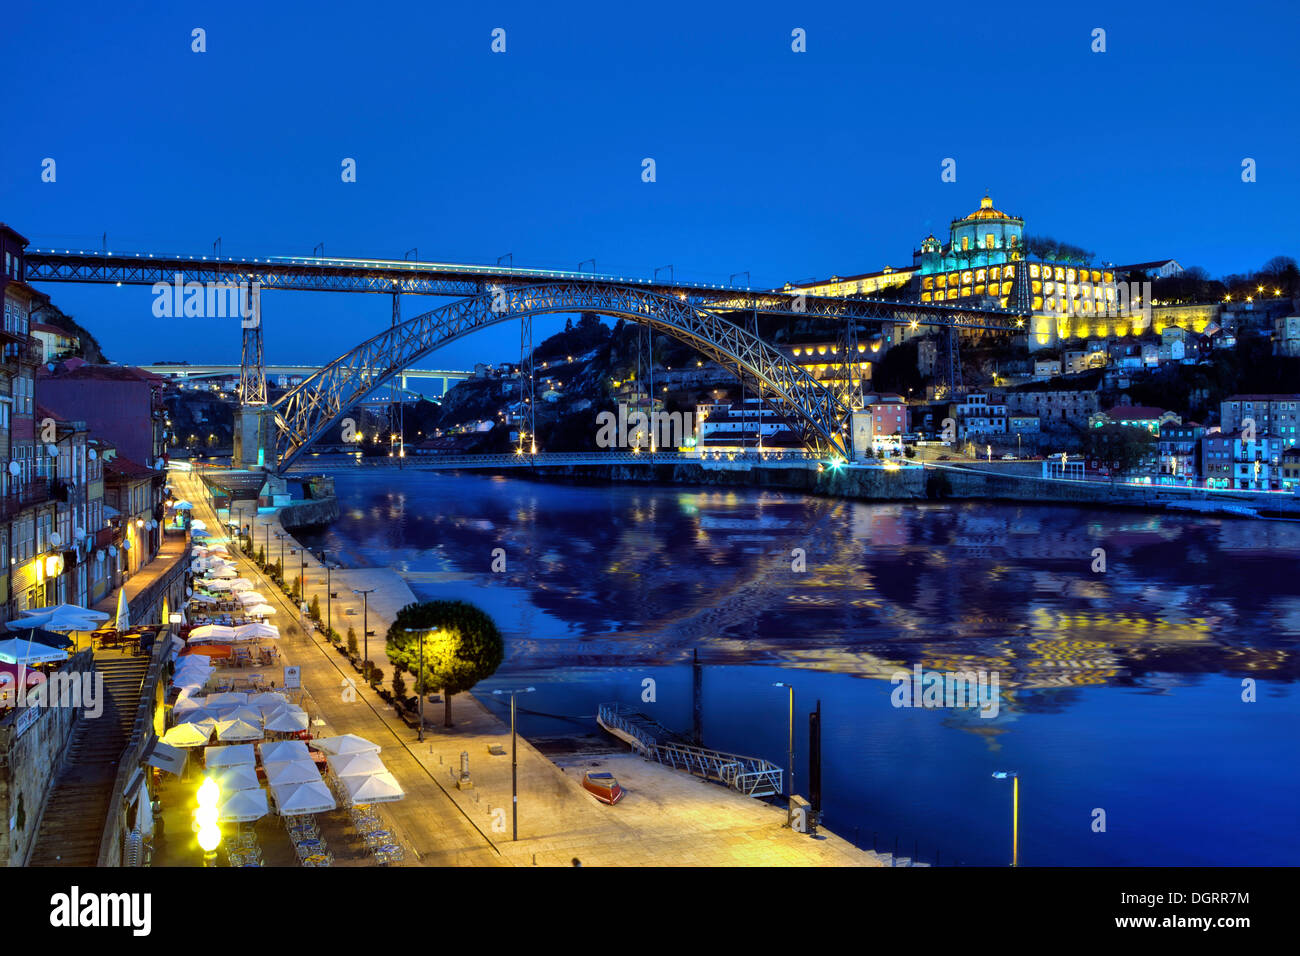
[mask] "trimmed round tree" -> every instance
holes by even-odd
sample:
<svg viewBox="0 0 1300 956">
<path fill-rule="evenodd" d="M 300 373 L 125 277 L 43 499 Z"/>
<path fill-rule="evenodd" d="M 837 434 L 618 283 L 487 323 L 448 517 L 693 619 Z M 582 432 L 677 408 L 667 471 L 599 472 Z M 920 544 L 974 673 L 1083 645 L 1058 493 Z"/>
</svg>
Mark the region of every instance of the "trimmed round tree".
<svg viewBox="0 0 1300 956">
<path fill-rule="evenodd" d="M 471 690 L 478 682 L 492 675 L 504 659 L 504 640 L 492 618 L 476 606 L 462 601 L 430 601 L 410 604 L 400 609 L 387 633 L 386 654 L 393 664 L 414 674 L 416 695 L 424 696 L 432 688 L 440 688 L 444 696 L 444 724 L 451 728 L 451 700 L 453 695 Z M 423 671 L 421 671 L 421 643 L 423 643 Z"/>
</svg>

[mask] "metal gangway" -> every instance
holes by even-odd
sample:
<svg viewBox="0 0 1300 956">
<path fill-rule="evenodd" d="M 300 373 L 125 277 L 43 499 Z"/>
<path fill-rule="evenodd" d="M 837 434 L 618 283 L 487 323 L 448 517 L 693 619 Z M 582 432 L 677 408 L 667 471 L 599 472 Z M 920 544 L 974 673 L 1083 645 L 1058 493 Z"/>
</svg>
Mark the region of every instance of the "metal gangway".
<svg viewBox="0 0 1300 956">
<path fill-rule="evenodd" d="M 778 796 L 783 790 L 783 770 L 765 759 L 713 750 L 680 742 L 652 719 L 616 703 L 598 706 L 597 721 L 604 729 L 629 744 L 644 757 L 723 785 L 751 797 Z"/>
</svg>

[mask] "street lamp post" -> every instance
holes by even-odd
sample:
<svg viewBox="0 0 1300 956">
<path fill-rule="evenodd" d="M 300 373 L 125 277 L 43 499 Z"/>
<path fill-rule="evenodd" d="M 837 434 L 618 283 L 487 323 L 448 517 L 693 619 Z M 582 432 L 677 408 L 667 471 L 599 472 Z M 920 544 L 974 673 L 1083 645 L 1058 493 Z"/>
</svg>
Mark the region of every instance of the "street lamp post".
<svg viewBox="0 0 1300 956">
<path fill-rule="evenodd" d="M 1002 779 L 1011 778 L 1013 782 L 1013 848 L 1011 867 L 1018 867 L 1018 813 L 1019 807 L 1018 784 L 1018 772 L 999 771 L 992 774 L 995 779 Z"/>
<path fill-rule="evenodd" d="M 789 722 L 788 749 L 788 796 L 795 796 L 795 766 L 794 761 L 795 757 L 794 742 L 794 689 L 792 684 L 781 682 L 776 682 L 772 686 L 788 688 L 788 718 Z"/>
<path fill-rule="evenodd" d="M 325 556 L 330 553 L 328 549 L 320 551 L 320 560 L 327 573 L 327 637 L 332 641 L 332 600 L 333 596 L 332 591 L 332 570 L 328 564 Z"/>
<path fill-rule="evenodd" d="M 510 700 L 511 732 L 512 748 L 511 756 L 512 778 L 512 841 L 517 841 L 517 813 L 518 803 L 517 780 L 517 746 L 516 723 L 516 695 L 522 693 L 530 693 L 534 691 L 535 687 L 529 687 L 510 691 Z M 501 695 L 506 692 L 500 690 L 493 690 L 494 695 Z"/>
<path fill-rule="evenodd" d="M 366 665 L 369 661 L 368 652 L 368 637 L 370 632 L 368 630 L 368 595 L 374 592 L 375 588 L 368 589 L 353 589 L 353 593 L 363 595 L 363 670 L 366 670 Z"/>
</svg>

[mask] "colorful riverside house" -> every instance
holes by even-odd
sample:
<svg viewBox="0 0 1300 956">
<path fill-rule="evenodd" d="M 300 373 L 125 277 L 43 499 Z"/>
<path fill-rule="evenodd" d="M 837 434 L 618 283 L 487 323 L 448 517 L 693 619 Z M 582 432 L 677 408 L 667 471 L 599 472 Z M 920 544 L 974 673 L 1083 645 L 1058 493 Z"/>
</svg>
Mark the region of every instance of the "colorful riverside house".
<svg viewBox="0 0 1300 956">
<path fill-rule="evenodd" d="M 101 576 L 96 562 L 91 560 L 94 549 L 94 531 L 104 525 L 102 465 L 96 450 L 92 448 L 85 423 L 60 420 L 38 405 L 37 414 L 43 428 L 55 434 L 42 437 L 51 437 L 57 451 L 54 475 L 54 497 L 56 504 L 55 530 L 59 536 L 55 546 L 62 549 L 56 582 L 56 602 L 90 606 L 97 598 L 93 593 L 94 584 Z"/>
<path fill-rule="evenodd" d="M 1204 427 L 1194 421 L 1185 424 L 1165 423 L 1160 426 L 1158 435 L 1159 473 L 1161 483 L 1182 484 L 1193 484 L 1198 481 L 1202 470 L 1201 459 L 1202 438 L 1206 435 Z"/>
<path fill-rule="evenodd" d="M 1280 477 L 1282 489 L 1300 494 L 1300 448 L 1292 447 L 1283 451 L 1280 460 Z"/>
<path fill-rule="evenodd" d="M 1275 394 L 1244 394 L 1232 395 L 1220 403 L 1220 423 L 1223 431 L 1233 431 L 1246 428 L 1247 420 L 1253 421 L 1256 433 L 1275 435 L 1284 440 L 1288 446 L 1300 445 L 1300 394 L 1293 393 Z"/>
<path fill-rule="evenodd" d="M 1213 488 L 1248 490 L 1281 490 L 1284 478 L 1283 457 L 1286 447 L 1282 439 L 1276 436 L 1258 435 L 1249 439 L 1242 431 L 1208 433 L 1202 440 L 1202 459 L 1206 485 Z"/>
<path fill-rule="evenodd" d="M 23 281 L 23 256 L 28 240 L 9 227 L 0 223 L 0 251 L 3 255 L 3 272 L 0 276 L 0 297 L 3 301 L 3 324 L 0 328 L 0 581 L 2 585 L 0 621 L 8 621 L 27 609 L 54 603 L 55 584 L 61 555 L 50 535 L 54 532 L 56 504 L 53 494 L 53 459 L 39 439 L 35 417 L 35 373 L 43 357 L 42 349 L 30 332 L 32 310 L 44 297 Z"/>
</svg>

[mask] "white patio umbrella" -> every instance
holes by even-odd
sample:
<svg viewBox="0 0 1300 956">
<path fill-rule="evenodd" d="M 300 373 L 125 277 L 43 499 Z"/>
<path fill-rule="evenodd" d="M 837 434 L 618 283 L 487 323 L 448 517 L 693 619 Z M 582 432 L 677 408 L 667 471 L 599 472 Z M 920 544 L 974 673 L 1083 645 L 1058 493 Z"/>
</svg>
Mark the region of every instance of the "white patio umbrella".
<svg viewBox="0 0 1300 956">
<path fill-rule="evenodd" d="M 227 566 L 212 569 L 206 576 L 210 579 L 223 580 L 232 580 L 238 577 L 238 572 L 232 567 Z"/>
<path fill-rule="evenodd" d="M 211 774 L 218 784 L 222 793 L 226 793 L 241 790 L 250 790 L 257 789 L 261 786 L 255 768 L 247 765 L 236 765 L 222 768 Z"/>
<path fill-rule="evenodd" d="M 190 570 L 196 572 L 201 572 L 206 571 L 212 568 L 213 564 L 211 559 L 207 557 L 196 557 L 191 561 Z"/>
<path fill-rule="evenodd" d="M 340 736 L 317 738 L 309 743 L 312 748 L 329 755 L 339 755 L 359 753 L 377 753 L 381 751 L 380 746 L 362 737 L 352 734 L 346 734 Z"/>
<path fill-rule="evenodd" d="M 276 691 L 264 691 L 258 693 L 250 694 L 247 702 L 249 706 L 258 707 L 264 714 L 268 712 L 268 708 L 275 710 L 287 705 L 288 701 L 283 693 Z"/>
<path fill-rule="evenodd" d="M 213 705 L 206 709 L 215 712 L 214 716 L 220 721 L 242 720 L 255 726 L 261 726 L 263 721 L 262 712 L 257 708 L 248 704 L 229 704 L 227 705 Z"/>
<path fill-rule="evenodd" d="M 263 618 L 271 616 L 277 613 L 277 609 L 267 604 L 259 604 L 246 607 L 245 612 L 248 616 Z"/>
<path fill-rule="evenodd" d="M 211 736 L 211 730 L 205 733 L 200 725 L 182 723 L 170 728 L 160 739 L 170 746 L 188 749 L 208 744 Z"/>
<path fill-rule="evenodd" d="M 172 505 L 173 509 L 179 511 L 190 511 L 193 507 L 189 501 L 185 500 L 179 500 Z"/>
<path fill-rule="evenodd" d="M 229 642 L 234 640 L 235 636 L 234 628 L 226 625 L 217 625 L 211 624 L 196 627 L 191 630 L 188 637 L 188 642 L 192 643 L 205 641 L 222 642 Z"/>
<path fill-rule="evenodd" d="M 264 725 L 265 730 L 274 732 L 291 733 L 302 731 L 307 729 L 309 725 L 308 715 L 301 709 L 290 706 L 275 711 L 266 717 Z"/>
<path fill-rule="evenodd" d="M 197 518 L 191 520 L 191 529 L 207 530 L 207 526 L 205 522 Z"/>
<path fill-rule="evenodd" d="M 257 761 L 252 743 L 232 746 L 208 746 L 205 751 L 205 767 L 209 770 L 224 767 L 240 765 L 255 766 Z"/>
<path fill-rule="evenodd" d="M 198 604 L 216 604 L 220 600 L 214 596 L 197 592 L 189 597 L 187 604 L 191 606 Z"/>
<path fill-rule="evenodd" d="M 337 804 L 330 790 L 319 780 L 275 787 L 272 791 L 278 812 L 283 816 L 290 816 L 326 812 L 336 808 Z"/>
<path fill-rule="evenodd" d="M 263 595 L 255 591 L 243 591 L 236 594 L 235 598 L 241 605 L 248 606 L 268 603 L 268 599 Z"/>
<path fill-rule="evenodd" d="M 222 717 L 215 710 L 205 706 L 198 706 L 179 711 L 175 706 L 172 710 L 174 723 L 198 723 L 209 719 L 214 723 Z"/>
<path fill-rule="evenodd" d="M 223 592 L 231 590 L 230 582 L 222 579 L 214 579 L 201 582 L 200 586 L 210 591 L 217 592 Z"/>
<path fill-rule="evenodd" d="M 259 622 L 235 626 L 235 636 L 241 640 L 250 639 L 276 639 L 280 637 L 280 632 L 277 626 L 263 622 Z"/>
<path fill-rule="evenodd" d="M 118 595 L 115 623 L 117 631 L 124 634 L 130 627 L 130 607 L 127 600 L 125 588 L 119 588 Z"/>
<path fill-rule="evenodd" d="M 211 675 L 211 668 L 186 668 L 177 670 L 172 682 L 178 686 L 182 684 L 197 684 L 201 688 Z M 193 696 L 201 692 L 195 690 L 187 691 L 189 697 L 203 702 L 203 698 Z M 191 709 L 193 705 L 187 702 L 181 710 Z M 188 657 L 184 660 L 192 659 Z"/>
<path fill-rule="evenodd" d="M 268 812 L 267 793 L 261 788 L 233 791 L 224 798 L 219 806 L 217 818 L 219 822 L 250 822 L 258 820 Z"/>
<path fill-rule="evenodd" d="M 264 733 L 260 725 L 251 722 L 242 718 L 230 718 L 232 719 L 219 721 L 217 725 L 217 740 L 222 741 L 244 741 L 259 740 L 264 737 Z"/>
<path fill-rule="evenodd" d="M 221 541 L 216 541 L 207 544 L 206 546 L 210 552 L 223 553 L 228 552 L 228 546 Z"/>
<path fill-rule="evenodd" d="M 42 644 L 29 639 L 12 638 L 0 642 L 0 661 L 17 664 L 51 663 L 67 660 L 69 656 L 65 651 Z"/>
<path fill-rule="evenodd" d="M 99 624 L 109 620 L 110 614 L 75 605 L 60 604 L 28 610 L 9 625 L 13 629 L 24 627 L 42 627 L 48 630 L 60 632 L 82 630 L 95 630 Z"/>
<path fill-rule="evenodd" d="M 205 734 L 205 740 L 210 738 L 216 727 L 218 722 L 217 718 L 204 711 L 196 711 L 177 722 L 176 726 L 190 725 Z"/>
<path fill-rule="evenodd" d="M 203 529 L 196 529 L 191 531 L 191 535 L 197 537 L 209 537 L 209 532 Z"/>
<path fill-rule="evenodd" d="M 372 752 L 343 755 L 330 755 L 327 759 L 331 771 L 340 778 L 349 776 L 368 775 L 385 772 L 386 768 L 377 753 Z"/>
<path fill-rule="evenodd" d="M 321 781 L 321 775 L 313 762 L 309 759 L 280 763 L 264 763 L 266 774 L 267 783 L 272 786 Z"/>
<path fill-rule="evenodd" d="M 206 700 L 203 696 L 195 696 L 183 690 L 173 706 L 173 716 L 179 723 L 181 715 L 205 708 Z M 178 676 L 186 676 L 178 670 Z"/>
<path fill-rule="evenodd" d="M 246 578 L 238 577 L 230 581 L 230 587 L 233 592 L 241 592 L 253 590 L 254 584 Z"/>
<path fill-rule="evenodd" d="M 367 804 L 399 801 L 404 798 L 405 793 L 391 773 L 384 772 L 371 775 L 342 777 L 341 780 L 350 802 L 354 804 L 361 803 Z"/>
<path fill-rule="evenodd" d="M 312 761 L 306 744 L 302 741 L 279 741 L 277 742 L 267 742 L 257 745 L 257 749 L 261 756 L 264 765 L 275 763 L 283 763 L 295 761 Z"/>
<path fill-rule="evenodd" d="M 207 699 L 208 706 L 222 706 L 230 704 L 247 704 L 249 695 L 245 692 L 228 691 L 210 695 Z"/>
</svg>

